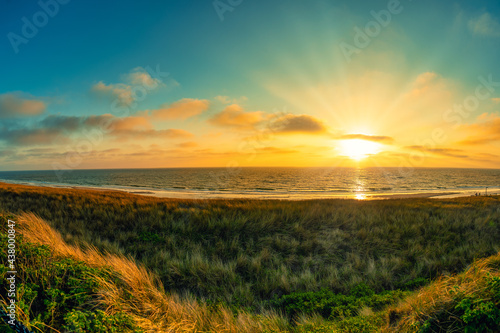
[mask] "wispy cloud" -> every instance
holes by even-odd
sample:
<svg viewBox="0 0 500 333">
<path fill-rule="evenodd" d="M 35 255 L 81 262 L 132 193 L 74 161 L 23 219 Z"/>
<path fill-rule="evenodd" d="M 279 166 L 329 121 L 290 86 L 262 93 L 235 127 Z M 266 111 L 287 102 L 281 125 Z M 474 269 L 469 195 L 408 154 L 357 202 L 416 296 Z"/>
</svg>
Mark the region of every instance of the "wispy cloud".
<svg viewBox="0 0 500 333">
<path fill-rule="evenodd" d="M 492 114 L 481 114 L 478 118 L 481 122 L 473 124 L 463 126 L 463 129 L 472 133 L 466 139 L 459 142 L 460 144 L 467 145 L 476 145 L 487 144 L 496 142 L 500 142 L 500 117 L 496 115 Z"/>
<path fill-rule="evenodd" d="M 196 99 L 186 98 L 179 101 L 175 102 L 171 104 L 163 104 L 159 109 L 151 111 L 151 116 L 158 119 L 180 119 L 184 120 L 198 115 L 208 110 L 210 103 L 208 100 L 202 100 Z"/>
<path fill-rule="evenodd" d="M 146 130 L 141 130 L 134 129 L 130 130 L 115 130 L 110 134 L 116 137 L 118 141 L 138 140 L 155 139 L 159 140 L 176 139 L 184 139 L 193 137 L 194 135 L 186 130 L 178 129 L 152 130 L 154 129 Z"/>
<path fill-rule="evenodd" d="M 8 144 L 17 145 L 30 145 L 34 146 L 39 145 L 46 145 L 55 143 L 55 142 L 63 144 L 69 142 L 68 138 L 61 137 L 63 133 L 60 129 L 46 128 L 34 128 L 32 129 L 19 129 L 5 130 L 0 132 L 0 141 L 4 141 Z"/>
<path fill-rule="evenodd" d="M 198 143 L 191 141 L 187 141 L 189 142 L 183 142 L 176 145 L 177 147 L 182 148 L 194 148 L 199 146 Z"/>
<path fill-rule="evenodd" d="M 32 146 L 41 145 L 58 145 L 70 142 L 74 138 L 81 136 L 81 132 L 85 129 L 98 129 L 111 140 L 121 141 L 154 139 L 158 140 L 191 138 L 194 134 L 182 129 L 155 129 L 149 119 L 141 116 L 119 117 L 108 114 L 94 116 L 85 116 L 79 117 L 73 116 L 51 115 L 43 119 L 35 125 L 22 127 L 10 128 L 4 128 L 0 133 L 0 141 L 12 145 Z"/>
<path fill-rule="evenodd" d="M 125 84 L 121 83 L 115 84 L 106 84 L 101 81 L 96 84 L 92 86 L 92 92 L 102 96 L 106 96 L 117 99 L 119 101 L 119 105 L 125 105 L 127 106 L 132 104 L 134 100 L 132 96 L 132 89 L 130 85 Z"/>
<path fill-rule="evenodd" d="M 277 119 L 273 122 L 271 126 L 276 133 L 291 133 L 314 134 L 322 134 L 327 132 L 327 126 L 320 120 L 312 116 L 303 114 L 304 115 L 298 115 L 288 114 Z"/>
<path fill-rule="evenodd" d="M 274 147 L 264 147 L 262 148 L 258 148 L 255 150 L 259 153 L 268 154 L 291 154 L 299 152 L 296 150 L 282 148 Z"/>
<path fill-rule="evenodd" d="M 473 34 L 491 37 L 500 37 L 500 25 L 498 21 L 494 18 L 487 12 L 480 15 L 469 20 L 468 25 L 469 28 Z"/>
<path fill-rule="evenodd" d="M 239 104 L 248 100 L 249 99 L 245 96 L 242 96 L 238 98 L 232 98 L 228 96 L 221 95 L 214 97 L 214 100 L 224 104 Z"/>
<path fill-rule="evenodd" d="M 353 139 L 359 139 L 369 141 L 389 144 L 394 142 L 394 138 L 387 136 L 376 136 L 360 134 L 347 134 L 345 135 L 338 136 L 335 138 L 340 140 Z"/>
<path fill-rule="evenodd" d="M 267 119 L 266 113 L 261 111 L 249 112 L 244 111 L 243 107 L 237 104 L 233 104 L 228 106 L 222 111 L 218 113 L 208 120 L 208 122 L 216 126 L 244 128 L 251 129 L 266 119 Z"/>
<path fill-rule="evenodd" d="M 18 92 L 12 93 L 0 94 L 0 118 L 9 118 L 31 116 L 36 116 L 41 114 L 45 111 L 47 106 L 45 102 L 41 100 L 37 99 L 32 96 Z"/>
<path fill-rule="evenodd" d="M 448 148 L 431 148 L 423 146 L 417 145 L 413 145 L 415 146 L 409 146 L 405 147 L 406 149 L 431 153 L 435 155 L 443 156 L 448 157 L 463 158 L 467 158 L 469 157 L 464 151 L 460 149 Z"/>
<path fill-rule="evenodd" d="M 153 89 L 159 85 L 163 84 L 161 80 L 157 78 L 153 78 L 144 68 L 140 67 L 135 67 L 130 73 L 125 75 L 126 81 L 133 85 L 137 85 L 142 86 Z"/>
<path fill-rule="evenodd" d="M 124 82 L 120 83 L 113 83 L 107 84 L 102 81 L 100 81 L 92 86 L 91 91 L 99 96 L 109 97 L 118 101 L 118 105 L 123 106 L 129 106 L 133 104 L 137 97 L 134 89 L 138 87 L 146 89 L 150 91 L 160 86 L 166 86 L 166 83 L 158 78 L 152 77 L 150 73 L 140 66 L 134 69 L 129 73 L 122 76 Z M 168 84 L 172 86 L 180 85 L 174 80 L 170 78 Z"/>
</svg>

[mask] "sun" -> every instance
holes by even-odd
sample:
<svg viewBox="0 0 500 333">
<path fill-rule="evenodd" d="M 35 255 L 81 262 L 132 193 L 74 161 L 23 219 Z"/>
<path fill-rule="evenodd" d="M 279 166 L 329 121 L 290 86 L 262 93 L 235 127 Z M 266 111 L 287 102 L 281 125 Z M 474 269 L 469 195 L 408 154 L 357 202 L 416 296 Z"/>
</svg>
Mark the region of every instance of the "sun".
<svg viewBox="0 0 500 333">
<path fill-rule="evenodd" d="M 361 139 L 351 139 L 347 140 L 342 140 L 340 143 L 340 148 L 341 154 L 350 158 L 358 161 L 367 157 L 370 155 L 374 155 L 380 151 L 380 144 L 378 143 Z"/>
</svg>

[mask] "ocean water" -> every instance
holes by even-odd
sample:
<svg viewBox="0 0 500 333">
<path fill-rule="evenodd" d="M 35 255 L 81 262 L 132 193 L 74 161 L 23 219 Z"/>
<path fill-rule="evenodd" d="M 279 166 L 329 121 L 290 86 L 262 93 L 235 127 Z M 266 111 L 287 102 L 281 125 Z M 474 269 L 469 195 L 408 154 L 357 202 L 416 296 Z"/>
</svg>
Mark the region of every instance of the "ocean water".
<svg viewBox="0 0 500 333">
<path fill-rule="evenodd" d="M 236 198 L 247 197 L 252 198 L 297 199 L 343 197 L 368 198 L 375 196 L 415 194 L 421 193 L 470 195 L 478 192 L 485 193 L 487 186 L 490 193 L 500 192 L 500 169 L 489 169 L 397 168 L 368 168 L 362 169 L 350 168 L 255 168 L 195 168 L 79 170 L 65 171 L 59 174 L 53 171 L 18 171 L 0 172 L 0 181 L 29 184 L 38 186 L 89 187 L 117 189 L 134 193 L 167 197 L 194 198 Z"/>
</svg>

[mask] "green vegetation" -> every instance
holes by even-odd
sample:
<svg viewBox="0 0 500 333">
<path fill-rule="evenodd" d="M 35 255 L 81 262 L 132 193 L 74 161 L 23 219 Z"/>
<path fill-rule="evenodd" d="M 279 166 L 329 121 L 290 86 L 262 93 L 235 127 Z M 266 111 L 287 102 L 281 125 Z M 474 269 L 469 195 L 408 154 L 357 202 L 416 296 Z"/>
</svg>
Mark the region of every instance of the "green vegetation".
<svg viewBox="0 0 500 333">
<path fill-rule="evenodd" d="M 410 293 L 399 290 L 387 291 L 377 294 L 364 284 L 360 284 L 351 291 L 348 295 L 340 294 L 324 289 L 318 292 L 295 293 L 279 297 L 272 300 L 268 303 L 273 307 L 280 310 L 289 317 L 293 318 L 298 315 L 309 315 L 318 314 L 327 319 L 335 320 L 335 319 L 354 316 L 364 308 L 369 308 L 372 310 L 379 311 L 388 305 L 392 305 Z"/>
<path fill-rule="evenodd" d="M 391 325 L 394 331 L 427 333 L 432 332 L 498 332 L 500 325 L 500 254 L 477 261 L 464 272 L 454 276 L 446 277 L 440 279 L 423 288 L 413 295 L 405 299 L 405 303 L 389 311 L 389 317 L 392 322 Z"/>
<path fill-rule="evenodd" d="M 405 332 L 442 332 L 448 320 L 460 330 L 486 332 L 499 322 L 498 267 L 488 268 L 475 282 L 485 287 L 478 293 L 467 290 L 450 296 L 438 286 L 444 279 L 428 284 L 441 276 L 459 277 L 477 259 L 497 254 L 500 249 L 500 197 L 477 197 L 446 200 L 416 199 L 387 200 L 362 202 L 353 200 L 276 201 L 226 200 L 180 200 L 135 196 L 120 192 L 43 188 L 4 184 L 0 186 L 0 211 L 15 213 L 32 212 L 41 217 L 62 235 L 65 241 L 86 251 L 94 245 L 99 251 L 121 256 L 129 256 L 158 276 L 160 286 L 151 303 L 172 302 L 186 311 L 201 331 L 224 331 L 223 326 L 234 332 L 288 331 L 301 332 L 378 332 L 384 329 Z M 43 299 L 68 299 L 63 308 L 54 309 L 54 321 L 44 321 L 44 307 L 27 309 L 32 324 L 38 319 L 45 324 L 58 323 L 59 327 L 74 319 L 77 323 L 73 330 L 100 332 L 95 323 L 100 322 L 108 326 L 140 324 L 141 305 L 137 302 L 121 315 L 119 310 L 111 313 L 104 308 L 87 308 L 91 301 L 76 304 L 71 290 L 60 286 L 65 296 L 32 288 Z M 99 269 L 99 274 L 111 274 L 119 291 L 108 301 L 117 309 L 129 307 L 132 284 L 123 282 L 124 274 L 87 262 L 88 269 Z M 398 303 L 411 304 L 426 287 L 437 290 L 424 292 L 431 296 L 418 312 Z M 446 305 L 441 308 L 423 308 L 446 296 Z M 230 324 L 221 324 L 228 315 L 236 320 Z M 169 321 L 186 320 L 169 313 Z M 97 292 L 90 287 L 83 293 L 94 296 Z M 80 278 L 86 274 L 82 268 L 74 274 Z M 108 287 L 101 277 L 99 288 Z M 198 318 L 210 316 L 210 323 Z"/>
<path fill-rule="evenodd" d="M 113 280 L 111 273 L 106 269 L 89 267 L 86 263 L 69 258 L 59 258 L 55 257 L 48 246 L 26 243 L 21 235 L 17 235 L 16 240 L 17 256 L 15 266 L 17 271 L 16 278 L 17 306 L 18 318 L 22 318 L 29 323 L 32 330 L 45 332 L 49 329 L 68 330 L 72 332 L 121 332 L 125 330 L 129 332 L 143 332 L 136 328 L 134 323 L 130 317 L 122 313 L 104 316 L 103 310 L 99 308 L 97 301 L 98 289 L 100 285 L 99 278 L 107 280 Z M 0 216 L 0 223 L 2 231 L 0 235 L 0 248 L 7 249 L 7 235 L 6 231 L 7 221 L 6 216 Z M 0 277 L 5 282 L 8 269 L 3 263 L 7 263 L 7 252 L 3 250 L 0 254 Z M 0 293 L 3 300 L 7 299 L 7 293 L 2 289 Z M 0 329 L 8 330 L 7 325 L 1 325 Z"/>
</svg>

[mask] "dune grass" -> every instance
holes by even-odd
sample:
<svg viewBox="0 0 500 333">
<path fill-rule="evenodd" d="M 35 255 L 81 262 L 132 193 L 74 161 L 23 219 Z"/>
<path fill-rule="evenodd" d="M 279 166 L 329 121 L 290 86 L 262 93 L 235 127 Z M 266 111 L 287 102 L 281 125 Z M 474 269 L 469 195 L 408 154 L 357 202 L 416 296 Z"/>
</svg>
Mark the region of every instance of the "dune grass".
<svg viewBox="0 0 500 333">
<path fill-rule="evenodd" d="M 236 314 L 223 307 L 211 307 L 193 300 L 185 299 L 181 300 L 174 294 L 166 294 L 156 276 L 131 260 L 118 255 L 102 254 L 90 245 L 85 250 L 66 244 L 60 235 L 41 219 L 31 213 L 13 217 L 16 221 L 18 254 L 16 263 L 19 274 L 17 283 L 18 319 L 35 332 L 135 332 L 260 332 L 267 331 L 282 332 L 288 323 L 284 319 L 270 312 L 257 317 L 243 312 Z M 6 231 L 2 230 L 0 242 L 5 249 L 7 242 Z M 6 292 L 1 290 L 2 306 L 6 306 Z M 0 266 L 3 281 L 7 270 L 6 266 Z M 0 216 L 1 226 L 7 225 L 5 216 Z M 8 328 L 4 325 L 0 328 L 2 332 Z M 6 261 L 6 256 L 2 253 L 2 261 Z"/>
<path fill-rule="evenodd" d="M 210 304 L 223 304 L 236 309 L 244 309 L 258 313 L 270 299 L 298 292 L 315 292 L 325 288 L 334 292 L 346 294 L 362 282 L 377 292 L 397 289 L 421 278 L 432 279 L 441 275 L 460 272 L 476 259 L 497 253 L 500 249 L 500 197 L 473 197 L 448 200 L 416 199 L 386 200 L 361 202 L 353 200 L 277 201 L 227 200 L 179 200 L 137 196 L 115 191 L 100 191 L 45 188 L 3 184 L 0 188 L 0 209 L 11 213 L 32 212 L 44 219 L 63 235 L 64 240 L 73 245 L 93 244 L 98 250 L 131 257 L 159 276 L 167 292 L 172 292 L 206 301 Z"/>
<path fill-rule="evenodd" d="M 29 242 L 46 245 L 60 244 L 50 251 L 62 258 L 72 258 L 88 267 L 101 269 L 105 261 L 119 283 L 97 276 L 95 282 L 103 292 L 88 290 L 102 304 L 93 310 L 84 306 L 84 312 L 72 314 L 82 319 L 101 311 L 123 324 L 121 313 L 126 313 L 138 327 L 149 328 L 158 323 L 167 323 L 180 331 L 263 331 L 271 327 L 275 331 L 333 331 L 378 331 L 388 322 L 384 309 L 406 297 L 408 292 L 439 277 L 460 273 L 477 259 L 495 255 L 500 249 L 500 200 L 499 196 L 458 198 L 448 200 L 408 199 L 370 201 L 342 200 L 281 201 L 263 200 L 181 200 L 138 196 L 116 191 L 97 191 L 0 184 L 0 211 L 23 215 L 24 226 L 33 225 Z M 411 319 L 412 325 L 396 319 L 402 316 L 408 320 L 411 313 L 402 309 L 392 311 L 391 325 L 409 331 L 410 326 L 434 327 L 434 322 L 419 317 Z M 371 295 L 351 297 L 359 288 L 366 288 Z M 64 316 L 52 320 L 64 324 Z M 136 295 L 137 302 L 129 300 L 131 294 Z"/>
<path fill-rule="evenodd" d="M 500 253 L 490 257 L 478 260 L 462 273 L 452 276 L 442 277 L 410 296 L 398 306 L 388 310 L 389 330 L 397 332 L 498 332 L 500 328 Z"/>
<path fill-rule="evenodd" d="M 374 332 L 496 332 L 500 323 L 500 254 L 475 261 L 464 273 L 443 277 L 413 292 L 397 290 L 377 294 L 365 284 L 357 285 L 348 295 L 338 294 L 328 290 L 290 294 L 273 300 L 284 316 L 291 315 L 294 320 L 272 312 L 257 315 L 241 311 L 235 312 L 223 306 L 214 306 L 191 299 L 182 299 L 174 294 L 166 293 L 155 275 L 131 260 L 122 256 L 101 253 L 90 245 L 84 249 L 66 244 L 60 235 L 44 221 L 33 214 L 29 213 L 9 218 L 16 220 L 17 240 L 17 255 L 16 266 L 19 273 L 17 284 L 17 318 L 35 332 L 57 332 L 90 333 L 119 332 L 273 332 L 279 333 Z M 0 247 L 6 248 L 6 217 L 0 214 Z M 2 309 L 7 305 L 5 291 L 3 287 L 0 291 Z M 3 264 L 0 268 L 0 278 L 4 280 L 7 269 Z M 0 323 L 0 332 L 13 332 L 7 326 Z M 6 262 L 6 253 L 0 252 L 0 260 Z"/>
</svg>

